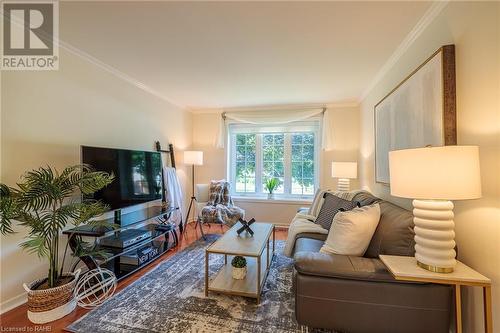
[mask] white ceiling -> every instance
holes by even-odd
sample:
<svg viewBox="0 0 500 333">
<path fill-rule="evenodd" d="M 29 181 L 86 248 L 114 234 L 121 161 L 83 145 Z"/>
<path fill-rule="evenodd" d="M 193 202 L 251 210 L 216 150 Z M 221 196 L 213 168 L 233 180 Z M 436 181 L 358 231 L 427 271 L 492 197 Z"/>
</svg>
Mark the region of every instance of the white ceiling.
<svg viewBox="0 0 500 333">
<path fill-rule="evenodd" d="M 60 36 L 62 40 L 105 63 L 162 95 L 176 105 L 194 109 L 286 104 L 337 103 L 356 101 L 378 72 L 429 7 L 430 2 L 369 2 L 119 2 L 60 2 Z"/>
</svg>

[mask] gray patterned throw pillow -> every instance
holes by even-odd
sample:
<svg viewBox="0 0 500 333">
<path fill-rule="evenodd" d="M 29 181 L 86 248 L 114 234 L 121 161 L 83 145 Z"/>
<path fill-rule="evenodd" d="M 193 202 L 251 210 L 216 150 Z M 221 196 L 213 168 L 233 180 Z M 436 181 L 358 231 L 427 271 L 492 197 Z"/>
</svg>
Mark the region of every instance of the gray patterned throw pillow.
<svg viewBox="0 0 500 333">
<path fill-rule="evenodd" d="M 325 229 L 329 230 L 331 226 L 334 216 L 340 211 L 347 211 L 357 207 L 357 203 L 343 199 L 336 196 L 330 193 L 325 193 L 324 202 L 316 219 L 314 223 L 321 225 Z"/>
</svg>

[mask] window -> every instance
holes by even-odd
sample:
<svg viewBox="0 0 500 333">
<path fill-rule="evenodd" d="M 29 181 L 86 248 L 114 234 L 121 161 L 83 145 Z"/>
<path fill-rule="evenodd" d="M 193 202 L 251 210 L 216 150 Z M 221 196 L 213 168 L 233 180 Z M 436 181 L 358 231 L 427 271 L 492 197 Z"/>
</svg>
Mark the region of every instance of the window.
<svg viewBox="0 0 500 333">
<path fill-rule="evenodd" d="M 315 122 L 293 124 L 288 126 L 272 127 L 233 125 L 229 126 L 229 154 L 228 158 L 229 164 L 228 173 L 233 185 L 233 192 L 238 195 L 257 196 L 266 194 L 265 185 L 267 180 L 271 178 L 277 178 L 281 183 L 274 192 L 277 196 L 288 197 L 305 197 L 313 195 L 318 184 L 318 162 L 319 123 Z"/>
<path fill-rule="evenodd" d="M 291 134 L 291 158 L 292 180 L 291 194 L 311 195 L 314 194 L 314 164 L 315 156 L 314 133 L 305 133 L 295 134 Z"/>
<path fill-rule="evenodd" d="M 264 189 L 267 180 L 271 178 L 279 178 L 280 184 L 274 193 L 284 193 L 284 180 L 285 182 L 284 173 L 284 142 L 285 134 L 281 133 L 279 134 L 262 134 L 262 151 L 263 155 L 262 159 L 263 163 L 261 180 L 262 186 Z"/>
<path fill-rule="evenodd" d="M 236 138 L 236 192 L 256 192 L 256 181 L 255 183 L 256 175 L 256 134 L 239 134 Z"/>
</svg>

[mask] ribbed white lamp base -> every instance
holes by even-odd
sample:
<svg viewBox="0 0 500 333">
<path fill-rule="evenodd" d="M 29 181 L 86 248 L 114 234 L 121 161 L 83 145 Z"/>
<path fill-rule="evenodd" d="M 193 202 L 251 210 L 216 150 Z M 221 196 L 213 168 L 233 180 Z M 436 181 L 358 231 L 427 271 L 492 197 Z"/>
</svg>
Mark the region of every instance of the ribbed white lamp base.
<svg viewBox="0 0 500 333">
<path fill-rule="evenodd" d="M 415 229 L 415 257 L 419 266 L 428 270 L 441 273 L 452 273 L 456 263 L 455 241 L 453 204 L 451 201 L 439 200 L 413 200 L 413 210 Z"/>
<path fill-rule="evenodd" d="M 339 178 L 338 181 L 337 189 L 338 191 L 342 191 L 346 192 L 350 190 L 350 179 L 346 178 Z"/>
</svg>

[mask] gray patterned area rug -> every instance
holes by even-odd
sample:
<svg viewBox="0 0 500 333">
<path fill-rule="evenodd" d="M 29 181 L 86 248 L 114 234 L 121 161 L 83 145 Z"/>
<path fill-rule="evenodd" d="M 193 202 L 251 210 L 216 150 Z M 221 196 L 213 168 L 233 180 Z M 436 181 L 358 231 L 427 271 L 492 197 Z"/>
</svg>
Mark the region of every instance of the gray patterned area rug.
<svg viewBox="0 0 500 333">
<path fill-rule="evenodd" d="M 167 332 L 171 333 L 184 332 L 270 332 L 286 333 L 291 332 L 318 332 L 296 324 L 294 316 L 294 299 L 292 289 L 293 261 L 281 254 L 284 247 L 284 241 L 276 241 L 276 252 L 262 293 L 261 304 L 257 306 L 255 299 L 211 293 L 207 299 L 204 295 L 204 249 L 219 237 L 215 235 L 207 235 L 207 241 L 200 240 L 192 244 L 181 252 L 166 260 L 153 270 L 126 288 L 106 302 L 66 328 L 67 331 L 87 333 L 116 332 L 124 333 L 153 332 Z M 212 255 L 210 269 L 213 274 L 223 263 L 223 256 Z"/>
</svg>

